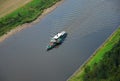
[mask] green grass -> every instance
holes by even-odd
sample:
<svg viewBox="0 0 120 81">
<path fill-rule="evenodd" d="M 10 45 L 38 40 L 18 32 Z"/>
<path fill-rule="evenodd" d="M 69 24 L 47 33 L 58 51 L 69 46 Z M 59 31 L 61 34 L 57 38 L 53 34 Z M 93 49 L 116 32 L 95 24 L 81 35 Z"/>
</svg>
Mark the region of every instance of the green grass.
<svg viewBox="0 0 120 81">
<path fill-rule="evenodd" d="M 120 27 L 115 33 L 111 35 L 109 39 L 102 45 L 94 55 L 95 55 L 94 58 L 91 59 L 90 62 L 89 61 L 87 65 L 90 66 L 88 65 L 93 66 L 93 64 L 99 62 L 102 58 L 102 57 L 107 51 L 111 50 L 113 46 L 117 43 L 120 38 Z"/>
<path fill-rule="evenodd" d="M 120 28 L 118 28 L 105 42 L 93 55 L 87 62 L 88 63 L 86 63 L 80 68 L 79 69 L 68 81 L 83 81 L 82 78 L 84 76 L 85 72 L 84 71 L 85 67 L 89 66 L 91 70 L 94 64 L 99 62 L 103 57 L 104 54 L 112 49 L 113 46 L 119 41 L 120 37 Z"/>
<path fill-rule="evenodd" d="M 18 9 L 10 14 L 7 15 L 7 16 L 0 18 L 0 36 L 4 35 L 5 34 L 11 30 L 12 29 L 18 26 L 19 25 L 21 25 L 25 23 L 29 23 L 35 20 L 38 16 L 42 14 L 43 10 L 48 8 L 55 4 L 57 2 L 61 0 L 34 0 L 24 6 Z"/>
<path fill-rule="evenodd" d="M 33 0 L 0 0 L 0 18 L 3 17 L 8 14 L 14 11 L 18 8 L 19 8 L 32 1 Z"/>
</svg>

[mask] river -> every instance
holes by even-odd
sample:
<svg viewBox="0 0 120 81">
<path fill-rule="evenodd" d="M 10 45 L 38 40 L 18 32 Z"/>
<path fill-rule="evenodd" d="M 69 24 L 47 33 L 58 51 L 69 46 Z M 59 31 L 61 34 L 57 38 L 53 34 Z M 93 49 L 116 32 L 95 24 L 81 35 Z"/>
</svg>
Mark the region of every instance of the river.
<svg viewBox="0 0 120 81">
<path fill-rule="evenodd" d="M 44 17 L 40 22 L 33 25 L 33 26 L 23 30 L 13 35 L 0 44 L 0 81 L 65 81 L 83 64 L 92 54 L 105 40 L 120 24 L 120 0 L 65 0 L 65 2 L 59 6 L 52 12 Z M 46 51 L 46 47 L 48 44 L 51 36 L 54 36 L 55 33 L 62 31 L 63 30 L 67 31 L 68 35 L 66 39 L 63 44 L 49 51 Z"/>
</svg>

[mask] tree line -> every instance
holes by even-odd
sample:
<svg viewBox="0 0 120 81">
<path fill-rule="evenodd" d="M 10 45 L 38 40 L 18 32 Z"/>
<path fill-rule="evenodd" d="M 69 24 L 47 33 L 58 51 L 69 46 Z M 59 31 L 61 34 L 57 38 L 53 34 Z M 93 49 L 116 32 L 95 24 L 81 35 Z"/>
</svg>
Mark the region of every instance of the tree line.
<svg viewBox="0 0 120 81">
<path fill-rule="evenodd" d="M 83 77 L 83 81 L 120 81 L 120 38 L 119 41 L 114 45 L 110 51 L 106 52 L 100 62 L 96 63 L 95 62 L 92 68 L 92 69 L 88 66 L 86 66 L 84 72 L 85 70 L 85 73 Z"/>
</svg>

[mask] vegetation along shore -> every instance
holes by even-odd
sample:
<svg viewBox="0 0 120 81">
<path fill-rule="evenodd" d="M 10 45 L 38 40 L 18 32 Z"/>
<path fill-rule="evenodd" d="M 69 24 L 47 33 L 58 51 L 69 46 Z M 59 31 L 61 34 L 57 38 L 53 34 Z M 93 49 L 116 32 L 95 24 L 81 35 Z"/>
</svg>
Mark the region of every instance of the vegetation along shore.
<svg viewBox="0 0 120 81">
<path fill-rule="evenodd" d="M 55 9 L 59 5 L 62 3 L 63 3 L 64 0 L 32 0 L 32 1 L 21 7 L 17 9 L 9 14 L 5 16 L 0 18 L 0 42 L 1 42 L 10 36 L 19 31 L 34 24 L 38 22 L 46 15 Z"/>
<path fill-rule="evenodd" d="M 69 81 L 119 81 L 120 79 L 120 57 L 119 59 L 120 55 L 120 26 L 116 31 L 112 33 L 110 37 L 99 47 L 91 57 L 87 60 L 85 64 L 76 71 L 68 80 Z"/>
<path fill-rule="evenodd" d="M 19 8 L 23 6 L 32 1 L 33 0 L 0 0 L 0 18 L 5 16 L 5 15 L 9 14 L 14 11 L 18 8 Z"/>
</svg>

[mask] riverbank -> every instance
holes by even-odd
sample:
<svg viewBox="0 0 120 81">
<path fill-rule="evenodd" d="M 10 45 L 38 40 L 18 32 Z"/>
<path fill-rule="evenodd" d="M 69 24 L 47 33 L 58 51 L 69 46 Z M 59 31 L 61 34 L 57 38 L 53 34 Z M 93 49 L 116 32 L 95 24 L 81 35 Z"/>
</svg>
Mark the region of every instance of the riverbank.
<svg viewBox="0 0 120 81">
<path fill-rule="evenodd" d="M 33 0 L 0 0 L 0 18 L 1 18 L 10 13 L 23 6 L 32 1 Z"/>
<path fill-rule="evenodd" d="M 3 33 L 3 35 L 1 35 L 1 37 L 0 37 L 0 42 L 3 42 L 6 39 L 17 32 L 18 32 L 28 27 L 31 27 L 33 24 L 36 24 L 37 22 L 40 22 L 41 19 L 46 16 L 48 13 L 52 12 L 54 9 L 56 9 L 58 6 L 64 2 L 64 0 L 57 0 L 57 2 L 53 4 L 53 6 L 52 5 L 49 5 L 49 7 L 44 9 L 43 11 L 40 11 L 40 13 L 39 14 L 37 14 L 38 16 L 36 16 L 34 18 L 32 18 L 32 20 L 30 19 L 30 20 L 26 20 L 26 22 L 22 22 L 22 23 L 17 24 L 15 23 L 15 25 L 13 24 L 14 25 L 9 28 L 8 29 L 6 28 L 6 29 L 4 28 L 3 29 L 5 29 L 5 32 Z M 10 15 L 14 15 L 14 13 L 18 12 L 21 9 L 19 9 L 12 13 L 12 14 L 9 14 L 8 16 L 5 17 L 9 17 Z M 21 15 L 17 13 L 18 15 Z M 3 18 L 4 20 L 6 20 Z M 1 25 L 1 23 L 0 24 Z M 2 31 L 2 29 L 1 30 Z M 28 4 L 29 5 L 29 4 Z M 7 27 L 7 26 L 6 26 Z M 6 30 L 7 29 L 7 30 Z"/>
<path fill-rule="evenodd" d="M 90 71 L 95 63 L 99 63 L 99 62 L 103 57 L 104 54 L 112 49 L 113 46 L 119 41 L 120 37 L 120 28 L 116 29 L 110 36 L 110 38 L 109 36 L 107 40 L 106 38 L 106 40 L 93 54 L 79 69 L 66 81 L 83 81 L 83 77 L 85 73 L 85 68 L 89 66 L 90 67 Z"/>
</svg>

